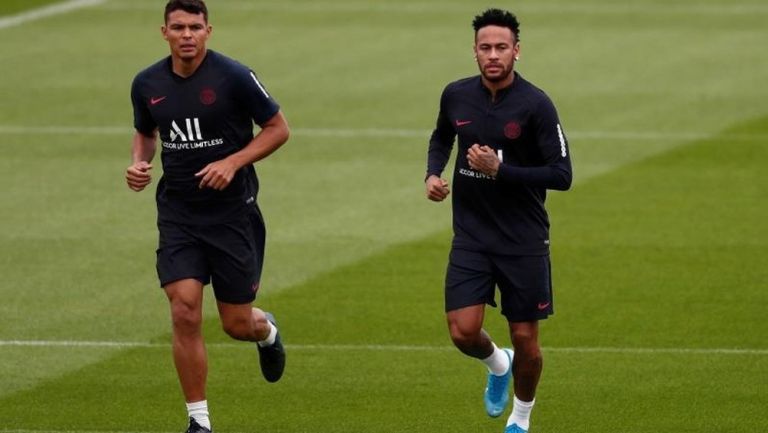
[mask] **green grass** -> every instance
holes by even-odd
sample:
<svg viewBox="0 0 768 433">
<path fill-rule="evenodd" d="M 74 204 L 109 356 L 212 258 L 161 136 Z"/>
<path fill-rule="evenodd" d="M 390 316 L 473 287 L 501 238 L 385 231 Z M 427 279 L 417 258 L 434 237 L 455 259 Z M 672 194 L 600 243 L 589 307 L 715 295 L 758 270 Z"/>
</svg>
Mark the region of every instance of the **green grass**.
<svg viewBox="0 0 768 433">
<path fill-rule="evenodd" d="M 767 89 L 759 84 L 768 72 L 768 58 L 753 53 L 767 38 L 768 8 L 757 2 L 569 2 L 551 0 L 515 5 L 524 27 L 522 73 L 553 96 L 572 144 L 576 182 L 572 192 L 549 194 L 557 314 L 541 326 L 546 364 L 533 417 L 532 433 L 768 432 L 768 349 L 765 319 L 768 243 L 765 164 L 768 133 Z M 483 368 L 451 348 L 442 311 L 442 282 L 450 239 L 450 207 L 425 201 L 422 186 L 426 142 L 442 87 L 452 79 L 472 74 L 470 19 L 486 5 L 476 1 L 309 2 L 211 2 L 214 31 L 210 46 L 253 66 L 282 105 L 296 134 L 282 150 L 257 166 L 263 186 L 260 198 L 269 232 L 264 288 L 258 303 L 276 313 L 290 351 L 285 379 L 273 386 L 259 378 L 254 348 L 230 343 L 219 327 L 211 297 L 206 298 L 206 336 L 211 343 L 209 401 L 217 432 L 450 432 L 501 431 L 504 420 L 489 420 L 482 411 Z M 112 0 L 103 5 L 0 30 L 0 57 L 6 66 L 0 86 L 0 168 L 6 177 L 0 189 L 0 297 L 0 340 L 153 342 L 145 347 L 0 346 L 0 431 L 118 431 L 169 432 L 181 430 L 186 415 L 170 357 L 168 307 L 154 275 L 155 234 L 153 192 L 131 193 L 121 177 L 128 162 L 131 118 L 128 90 L 133 74 L 168 51 L 157 32 L 163 12 L 157 2 Z M 507 341 L 501 316 L 490 310 L 487 327 L 500 343 Z M 69 132 L 50 128 L 63 126 L 107 128 Z"/>
<path fill-rule="evenodd" d="M 57 3 L 57 0 L 4 0 L 0 5 L 0 16 L 13 15 L 26 10 L 51 4 Z"/>
</svg>

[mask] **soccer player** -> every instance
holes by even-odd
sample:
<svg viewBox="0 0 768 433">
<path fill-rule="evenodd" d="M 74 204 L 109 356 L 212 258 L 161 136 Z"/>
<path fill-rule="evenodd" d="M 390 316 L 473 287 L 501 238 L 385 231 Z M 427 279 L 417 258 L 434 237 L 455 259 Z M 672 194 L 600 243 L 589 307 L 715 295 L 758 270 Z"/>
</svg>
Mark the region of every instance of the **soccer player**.
<svg viewBox="0 0 768 433">
<path fill-rule="evenodd" d="M 158 215 L 159 246 L 157 250 L 157 274 L 170 304 L 173 334 L 173 357 L 189 414 L 188 433 L 211 433 L 206 396 L 207 358 L 201 331 L 203 286 L 212 283 L 222 327 L 233 339 L 256 342 L 263 376 L 271 383 L 281 379 L 285 364 L 285 353 L 273 315 L 252 307 L 260 281 L 264 253 L 265 229 L 257 203 L 258 183 L 253 163 L 268 156 L 288 140 L 289 129 L 277 103 L 249 68 L 221 54 L 205 48 L 212 31 L 205 3 L 201 0 L 171 0 L 166 5 L 161 33 L 170 46 L 170 55 L 140 72 L 134 79 L 131 91 L 135 131 L 132 147 L 132 163 L 126 170 L 127 185 L 134 191 L 142 191 L 151 181 L 152 162 L 159 136 L 163 173 L 156 191 Z M 259 124 L 260 130 L 254 137 L 253 123 Z"/>
<path fill-rule="evenodd" d="M 519 23 L 514 14 L 498 9 L 489 9 L 474 18 L 475 40 L 474 51 L 480 75 L 452 82 L 443 90 L 436 126 L 429 144 L 425 194 L 431 201 L 442 202 L 449 194 L 449 183 L 440 177 L 450 156 L 454 141 L 458 135 L 458 151 L 453 178 L 452 208 L 454 233 L 445 282 L 445 307 L 450 335 L 457 348 L 464 354 L 482 361 L 489 370 L 484 399 L 486 411 L 490 417 L 499 417 L 507 406 L 509 382 L 513 381 L 514 397 L 513 408 L 504 433 L 527 433 L 536 390 L 542 369 L 542 357 L 538 340 L 538 322 L 554 313 L 550 276 L 548 217 L 544 205 L 547 189 L 568 190 L 572 180 L 571 162 L 567 142 L 553 104 L 545 93 L 524 79 L 514 68 L 520 52 Z M 514 350 L 498 348 L 482 328 L 486 304 L 495 306 L 495 287 L 500 291 L 501 313 L 506 317 Z"/>
</svg>

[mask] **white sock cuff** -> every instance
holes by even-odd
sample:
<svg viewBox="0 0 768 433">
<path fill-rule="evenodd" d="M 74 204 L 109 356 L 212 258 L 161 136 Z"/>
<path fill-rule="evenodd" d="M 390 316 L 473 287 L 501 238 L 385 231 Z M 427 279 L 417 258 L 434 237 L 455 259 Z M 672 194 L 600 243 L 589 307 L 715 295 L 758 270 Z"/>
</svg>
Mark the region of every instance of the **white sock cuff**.
<svg viewBox="0 0 768 433">
<path fill-rule="evenodd" d="M 518 399 L 515 395 L 513 402 L 513 409 L 511 414 L 507 421 L 507 425 L 517 424 L 518 426 L 527 431 L 529 429 L 530 417 L 535 401 L 534 399 L 528 403 Z"/>
<path fill-rule="evenodd" d="M 207 404 L 207 400 L 202 401 L 186 403 L 188 413 L 189 417 L 193 418 L 199 425 L 206 428 L 210 430 L 211 426 Z"/>
<path fill-rule="evenodd" d="M 510 367 L 509 358 L 505 352 L 497 347 L 494 343 L 492 343 L 494 350 L 490 356 L 482 360 L 492 374 L 499 376 L 506 374 Z"/>
<path fill-rule="evenodd" d="M 514 395 L 513 405 L 518 405 L 525 408 L 530 408 L 534 406 L 535 402 L 535 397 L 532 401 L 528 402 L 527 402 L 520 400 L 515 396 Z"/>
<path fill-rule="evenodd" d="M 202 400 L 202 401 L 186 403 L 187 410 L 191 412 L 192 411 L 196 411 L 203 410 L 207 411 L 207 400 Z"/>
<path fill-rule="evenodd" d="M 493 351 L 492 352 L 487 358 L 482 359 L 483 362 L 487 362 L 492 360 L 501 350 L 492 342 Z"/>
<path fill-rule="evenodd" d="M 270 327 L 270 331 L 267 337 L 263 340 L 257 342 L 258 346 L 264 347 L 271 346 L 275 341 L 277 333 L 277 329 L 275 325 L 268 321 L 267 322 Z"/>
</svg>

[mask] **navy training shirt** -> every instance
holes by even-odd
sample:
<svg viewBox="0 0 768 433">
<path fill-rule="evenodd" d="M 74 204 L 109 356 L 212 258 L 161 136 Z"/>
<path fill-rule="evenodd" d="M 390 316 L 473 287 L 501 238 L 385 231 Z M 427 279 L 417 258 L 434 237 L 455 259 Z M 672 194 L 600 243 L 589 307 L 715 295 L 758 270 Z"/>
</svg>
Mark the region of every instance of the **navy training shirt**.
<svg viewBox="0 0 768 433">
<path fill-rule="evenodd" d="M 163 175 L 158 184 L 156 196 L 159 220 L 190 224 L 213 224 L 234 220 L 256 205 L 258 182 L 253 164 L 249 164 L 240 169 L 226 188 L 220 191 L 209 188 L 198 188 L 201 179 L 193 176 L 208 164 L 222 159 L 242 149 L 254 138 L 253 123 L 263 124 L 279 112 L 279 106 L 260 83 L 253 71 L 236 61 L 209 49 L 205 58 L 193 75 L 185 78 L 173 73 L 170 56 L 141 71 L 134 79 L 131 91 L 135 130 L 146 136 L 152 136 L 155 129 L 159 130 Z"/>
<path fill-rule="evenodd" d="M 554 105 L 546 94 L 516 72 L 512 85 L 497 91 L 495 102 L 479 75 L 450 83 L 442 93 L 438 118 L 429 144 L 427 175 L 441 175 L 449 159 L 454 140 L 458 135 L 458 151 L 453 179 L 452 203 L 453 211 L 454 248 L 497 254 L 514 255 L 544 255 L 549 253 L 549 221 L 545 207 L 546 189 L 566 190 L 571 186 L 572 170 L 568 145 Z M 468 149 L 475 143 L 493 148 L 502 161 L 495 179 L 470 168 L 467 158 Z"/>
</svg>

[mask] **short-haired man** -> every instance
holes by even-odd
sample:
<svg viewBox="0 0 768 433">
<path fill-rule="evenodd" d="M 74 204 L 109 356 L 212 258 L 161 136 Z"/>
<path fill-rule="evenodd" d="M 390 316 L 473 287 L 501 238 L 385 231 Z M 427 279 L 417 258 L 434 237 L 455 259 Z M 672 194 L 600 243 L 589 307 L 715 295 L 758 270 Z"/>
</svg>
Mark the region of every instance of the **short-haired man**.
<svg viewBox="0 0 768 433">
<path fill-rule="evenodd" d="M 212 30 L 205 3 L 200 0 L 171 0 L 166 4 L 162 34 L 170 48 L 170 56 L 150 66 L 135 77 L 131 90 L 135 130 L 132 148 L 132 164 L 126 171 L 127 184 L 132 190 L 141 191 L 151 182 L 151 164 L 159 135 L 164 173 L 157 187 L 159 246 L 157 250 L 157 273 L 170 303 L 173 334 L 173 356 L 189 414 L 188 433 L 211 433 L 211 428 L 206 397 L 207 358 L 201 332 L 203 286 L 212 283 L 223 328 L 232 338 L 257 343 L 262 373 L 269 383 L 279 380 L 284 370 L 285 354 L 273 316 L 251 306 L 259 287 L 264 253 L 265 229 L 256 201 L 258 185 L 253 163 L 266 157 L 288 140 L 289 130 L 280 108 L 253 72 L 238 62 L 205 47 Z M 254 136 L 253 123 L 262 129 Z"/>
<path fill-rule="evenodd" d="M 448 182 L 440 177 L 448 161 L 454 140 L 458 135 L 458 151 L 453 178 L 453 238 L 445 284 L 446 313 L 451 338 L 460 351 L 485 363 L 489 371 L 484 400 L 487 413 L 492 417 L 501 416 L 507 404 L 510 379 L 514 381 L 514 404 L 504 433 L 527 433 L 536 389 L 542 369 L 542 357 L 538 341 L 538 322 L 553 313 L 549 252 L 548 217 L 544 205 L 547 189 L 568 190 L 572 180 L 571 161 L 564 133 L 551 99 L 513 70 L 520 52 L 518 19 L 512 14 L 498 9 L 489 9 L 474 18 L 475 41 L 474 50 L 480 75 L 453 82 L 442 93 L 436 127 L 430 139 L 426 185 L 427 198 L 439 202 L 449 195 Z M 498 348 L 482 328 L 486 303 L 495 307 L 495 286 L 501 294 L 501 311 L 507 320 L 514 350 Z"/>
</svg>

